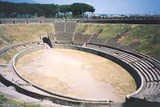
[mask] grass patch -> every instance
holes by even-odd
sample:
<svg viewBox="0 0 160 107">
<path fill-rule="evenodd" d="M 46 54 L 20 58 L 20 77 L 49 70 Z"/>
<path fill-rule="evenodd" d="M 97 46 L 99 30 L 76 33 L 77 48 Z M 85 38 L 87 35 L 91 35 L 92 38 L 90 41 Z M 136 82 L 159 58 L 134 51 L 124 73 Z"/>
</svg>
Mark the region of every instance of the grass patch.
<svg viewBox="0 0 160 107">
<path fill-rule="evenodd" d="M 132 28 L 129 32 L 129 35 L 126 36 L 125 39 L 123 39 L 122 43 L 127 44 L 131 43 L 134 41 L 132 40 L 137 40 L 137 39 L 141 41 L 142 42 L 150 39 L 150 41 L 151 39 L 153 43 L 154 42 L 158 43 L 159 42 L 159 38 L 158 35 L 160 35 L 160 26 L 158 25 L 138 25 L 140 26 L 136 26 Z"/>
<path fill-rule="evenodd" d="M 90 24 L 86 23 L 84 24 L 80 23 L 77 25 L 76 32 L 80 33 L 87 34 L 91 35 L 97 32 L 101 29 L 103 29 L 104 24 Z"/>
<path fill-rule="evenodd" d="M 77 24 L 76 28 L 76 32 L 79 33 L 83 33 L 85 30 L 87 26 L 88 25 L 80 23 L 78 24 Z"/>
<path fill-rule="evenodd" d="M 40 36 L 44 35 L 48 32 L 50 32 L 54 30 L 54 28 L 52 24 L 18 24 L 12 25 L 14 24 L 9 25 L 5 24 L 7 25 L 0 25 L 0 48 L 4 47 L 5 46 L 7 45 L 5 44 L 14 44 L 23 42 L 30 41 L 40 40 Z M 9 61 L 17 52 L 16 50 L 12 49 L 10 50 L 6 53 L 6 54 L 1 57 L 0 58 L 0 62 L 9 62 Z"/>
<path fill-rule="evenodd" d="M 23 103 L 18 101 L 8 100 L 7 104 L 11 105 L 15 107 L 42 107 L 38 104 L 34 104 L 28 103 Z"/>
<path fill-rule="evenodd" d="M 0 94 L 0 104 L 4 104 L 2 103 L 7 101 L 7 99 L 4 95 Z"/>
<path fill-rule="evenodd" d="M 159 60 L 160 60 L 160 25 L 140 25 L 133 27 L 129 32 L 128 31 L 129 35 L 125 36 L 121 42 L 124 44 L 128 44 L 132 43 L 132 42 L 137 40 L 141 41 L 141 45 L 137 48 L 137 51 L 147 54 Z"/>
<path fill-rule="evenodd" d="M 0 38 L 0 48 L 2 48 L 4 43 Z"/>
<path fill-rule="evenodd" d="M 11 44 L 14 43 L 24 42 L 29 41 L 39 40 L 39 37 L 46 34 L 48 32 L 50 32 L 54 30 L 53 26 L 50 24 L 17 24 L 13 25 L 0 25 L 0 38 L 7 42 Z M 0 45 L 2 45 L 1 43 Z"/>
<path fill-rule="evenodd" d="M 128 45 L 135 41 L 140 41 L 141 43 L 141 44 L 137 49 L 137 51 L 141 52 L 157 59 L 160 60 L 160 25 L 152 25 L 146 24 L 148 25 L 142 24 L 95 24 L 81 23 L 77 25 L 76 32 L 81 33 L 87 34 L 91 35 L 101 29 L 103 30 L 100 34 L 99 38 L 102 39 L 107 39 L 107 40 L 112 38 L 125 31 L 126 29 L 131 28 L 126 34 L 127 35 L 123 36 L 119 42 L 123 44 Z"/>
<path fill-rule="evenodd" d="M 76 27 L 76 32 L 80 33 L 89 34 L 90 34 L 90 35 L 95 33 L 102 29 L 103 30 L 100 34 L 99 38 L 102 39 L 110 39 L 123 32 L 130 27 L 131 27 L 131 25 L 125 24 L 78 24 L 77 29 Z"/>
<path fill-rule="evenodd" d="M 127 29 L 131 27 L 130 25 L 126 24 L 107 24 L 106 26 L 105 24 L 103 31 L 100 35 L 99 38 L 104 39 L 110 39 L 118 35 L 119 34 L 120 34 L 126 30 Z"/>
<path fill-rule="evenodd" d="M 11 100 L 5 97 L 4 95 L 0 94 L 0 107 L 42 107 L 40 105 L 36 104 L 29 103 L 25 103 L 13 100 Z"/>
<path fill-rule="evenodd" d="M 3 56 L 0 57 L 0 61 L 4 61 L 5 60 L 7 62 L 9 62 L 13 56 L 17 54 L 18 51 L 13 49 L 12 49 L 8 51 L 7 50 L 7 54 L 6 52 Z"/>
</svg>

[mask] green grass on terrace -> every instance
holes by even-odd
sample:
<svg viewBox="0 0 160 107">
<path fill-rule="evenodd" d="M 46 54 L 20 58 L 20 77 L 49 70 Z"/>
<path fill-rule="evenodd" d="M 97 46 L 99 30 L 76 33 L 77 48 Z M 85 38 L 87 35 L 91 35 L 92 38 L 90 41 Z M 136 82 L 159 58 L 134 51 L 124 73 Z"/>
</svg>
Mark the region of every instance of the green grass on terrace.
<svg viewBox="0 0 160 107">
<path fill-rule="evenodd" d="M 99 38 L 102 39 L 110 39 L 123 32 L 127 29 L 131 27 L 131 25 L 125 24 L 87 24 L 89 23 L 85 24 L 80 24 L 82 23 L 78 24 L 76 31 L 77 32 L 86 34 L 90 34 L 90 35 L 95 33 L 102 29 L 103 30 L 100 34 Z"/>
<path fill-rule="evenodd" d="M 91 35 L 97 32 L 98 30 L 103 29 L 104 24 L 95 24 L 83 23 L 79 23 L 76 28 L 76 32 L 86 34 Z"/>
<path fill-rule="evenodd" d="M 106 24 L 103 29 L 103 31 L 100 35 L 99 38 L 103 39 L 107 39 L 107 40 L 112 38 L 118 35 L 119 34 L 123 33 L 124 31 L 131 27 L 131 25 L 127 24 Z"/>
<path fill-rule="evenodd" d="M 129 44 L 133 42 L 133 41 L 137 41 L 137 40 L 141 41 L 141 45 L 140 45 L 138 49 L 137 47 L 137 51 L 144 53 L 153 57 L 159 60 L 160 60 L 160 25 L 138 25 L 134 27 L 127 33 L 130 35 L 127 35 L 123 38 L 121 42 L 124 44 Z"/>
<path fill-rule="evenodd" d="M 99 38 L 102 39 L 110 39 L 121 33 L 125 31 L 126 29 L 131 28 L 125 35 L 125 36 L 123 35 L 119 42 L 126 45 L 133 43 L 135 41 L 140 41 L 141 43 L 141 44 L 137 49 L 137 51 L 141 52 L 157 59 L 160 60 L 160 25 L 141 24 L 95 24 L 81 23 L 77 25 L 76 32 L 87 34 L 91 35 L 101 29 L 103 30 L 100 34 Z"/>
<path fill-rule="evenodd" d="M 4 43 L 0 38 L 0 49 Z"/>
<path fill-rule="evenodd" d="M 12 24 L 10 25 L 0 25 L 0 44 L 1 46 L 3 44 L 2 40 L 9 44 L 11 44 L 23 42 L 30 41 L 39 40 L 39 37 L 47 33 L 48 32 L 50 32 L 54 30 L 53 26 L 50 24 L 14 24 L 16 25 Z"/>
<path fill-rule="evenodd" d="M 41 107 L 41 106 L 37 104 L 31 104 L 33 103 L 28 104 L 30 103 L 25 103 L 17 101 L 11 100 L 5 97 L 4 95 L 0 94 L 0 107 Z"/>
<path fill-rule="evenodd" d="M 0 62 L 4 62 L 4 60 L 7 64 L 11 59 L 12 57 L 18 53 L 18 51 L 14 49 L 10 49 L 12 50 L 6 51 L 8 52 L 0 57 Z"/>
</svg>

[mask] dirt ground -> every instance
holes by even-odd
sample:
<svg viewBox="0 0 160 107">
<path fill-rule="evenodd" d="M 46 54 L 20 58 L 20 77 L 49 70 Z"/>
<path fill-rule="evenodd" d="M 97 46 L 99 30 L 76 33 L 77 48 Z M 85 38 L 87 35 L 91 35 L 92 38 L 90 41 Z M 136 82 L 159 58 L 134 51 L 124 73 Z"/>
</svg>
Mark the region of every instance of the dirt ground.
<svg viewBox="0 0 160 107">
<path fill-rule="evenodd" d="M 123 102 L 125 98 L 125 94 L 126 95 L 135 91 L 136 89 L 135 81 L 134 80 L 127 71 L 118 65 L 111 61 L 99 56 L 92 54 L 80 51 L 68 49 L 51 49 L 49 50 L 41 50 L 34 52 L 28 54 L 21 58 L 16 65 L 19 70 L 21 75 L 30 80 L 34 83 L 39 85 L 53 92 L 64 94 L 64 95 L 77 97 L 89 99 L 109 99 L 115 102 Z"/>
</svg>

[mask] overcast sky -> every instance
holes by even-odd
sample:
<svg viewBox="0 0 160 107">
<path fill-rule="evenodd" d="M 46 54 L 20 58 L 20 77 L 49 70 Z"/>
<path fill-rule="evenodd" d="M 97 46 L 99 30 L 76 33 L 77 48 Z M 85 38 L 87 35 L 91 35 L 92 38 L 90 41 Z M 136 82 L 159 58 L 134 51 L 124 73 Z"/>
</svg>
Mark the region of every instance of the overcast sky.
<svg viewBox="0 0 160 107">
<path fill-rule="evenodd" d="M 89 4 L 95 7 L 96 10 L 95 13 L 99 13 L 112 14 L 149 14 L 153 13 L 160 14 L 160 0 L 34 0 L 35 2 L 40 3 L 46 3 L 63 4 L 71 4 L 75 2 L 81 2 Z"/>
</svg>

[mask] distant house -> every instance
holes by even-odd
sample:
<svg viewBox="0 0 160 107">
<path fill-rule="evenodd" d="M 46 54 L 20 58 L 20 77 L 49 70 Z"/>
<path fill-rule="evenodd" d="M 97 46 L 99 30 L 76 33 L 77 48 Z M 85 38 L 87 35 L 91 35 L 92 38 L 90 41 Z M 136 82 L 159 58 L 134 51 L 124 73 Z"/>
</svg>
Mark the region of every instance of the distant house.
<svg viewBox="0 0 160 107">
<path fill-rule="evenodd" d="M 45 16 L 39 16 L 39 19 L 45 19 Z"/>
</svg>

